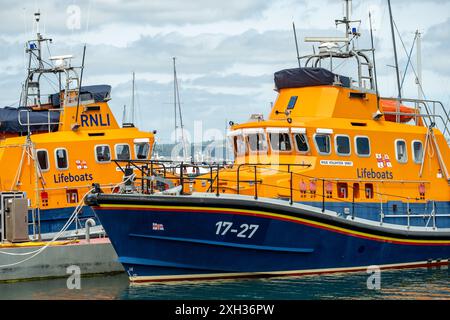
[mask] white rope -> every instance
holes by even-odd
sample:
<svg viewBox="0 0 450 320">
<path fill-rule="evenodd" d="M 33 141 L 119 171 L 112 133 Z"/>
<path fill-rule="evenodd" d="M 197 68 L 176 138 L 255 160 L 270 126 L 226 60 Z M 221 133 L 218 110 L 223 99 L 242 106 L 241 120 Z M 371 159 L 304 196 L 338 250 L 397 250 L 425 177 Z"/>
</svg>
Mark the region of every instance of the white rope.
<svg viewBox="0 0 450 320">
<path fill-rule="evenodd" d="M 86 196 L 94 189 L 90 189 L 89 191 L 85 193 L 81 200 L 61 230 L 44 246 L 36 250 L 28 252 L 22 253 L 15 253 L 0 251 L 1 255 L 2 254 L 13 256 L 22 256 L 31 255 L 31 256 L 23 260 L 13 263 L 5 265 L 0 265 L 0 268 L 11 267 L 22 263 L 27 261 L 36 256 L 45 250 L 61 236 L 75 219 L 82 208 L 83 203 Z"/>
</svg>

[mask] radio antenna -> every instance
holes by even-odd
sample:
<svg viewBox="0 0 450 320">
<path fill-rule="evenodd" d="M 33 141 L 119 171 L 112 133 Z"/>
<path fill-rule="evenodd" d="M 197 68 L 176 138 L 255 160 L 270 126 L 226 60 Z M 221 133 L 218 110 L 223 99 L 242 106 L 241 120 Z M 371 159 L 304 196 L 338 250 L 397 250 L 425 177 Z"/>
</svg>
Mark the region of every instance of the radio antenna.
<svg viewBox="0 0 450 320">
<path fill-rule="evenodd" d="M 126 121 L 126 105 L 124 105 L 123 108 L 122 123 L 122 128 L 123 126 L 123 125 Z"/>
<path fill-rule="evenodd" d="M 80 102 L 80 98 L 82 82 L 83 78 L 84 66 L 85 62 L 86 44 L 84 46 L 83 53 L 81 70 L 79 86 L 78 91 L 77 104 L 75 121 L 75 125 L 77 125 L 78 121 L 79 108 Z"/>
<path fill-rule="evenodd" d="M 372 18 L 370 11 L 369 13 L 370 33 L 371 38 L 372 56 L 372 57 L 374 68 L 375 87 L 377 98 L 377 107 L 379 111 L 380 109 L 378 84 L 377 79 L 377 74 L 376 61 L 375 54 L 374 39 L 373 35 Z"/>
<path fill-rule="evenodd" d="M 296 30 L 295 24 L 293 21 L 293 29 L 294 37 L 296 48 L 297 57 L 299 68 L 301 68 L 301 64 L 299 52 L 298 40 Z"/>
</svg>

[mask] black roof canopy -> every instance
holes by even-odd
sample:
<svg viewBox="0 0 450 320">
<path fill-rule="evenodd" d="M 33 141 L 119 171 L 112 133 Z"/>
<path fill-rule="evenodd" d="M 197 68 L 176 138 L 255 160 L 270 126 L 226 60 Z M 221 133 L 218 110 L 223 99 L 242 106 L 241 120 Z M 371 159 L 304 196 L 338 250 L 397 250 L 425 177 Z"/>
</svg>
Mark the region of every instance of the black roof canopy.
<svg viewBox="0 0 450 320">
<path fill-rule="evenodd" d="M 30 108 L 22 107 L 18 108 L 7 107 L 3 108 L 0 108 L 0 133 L 8 133 L 27 134 L 28 130 L 28 123 L 31 132 L 49 131 L 56 131 L 58 127 L 60 115 L 60 111 L 34 111 Z"/>
<path fill-rule="evenodd" d="M 93 100 L 96 102 L 102 102 L 110 100 L 111 86 L 109 85 L 93 85 L 91 86 L 82 86 L 80 92 L 80 96 L 82 101 L 89 100 Z M 54 107 L 60 107 L 60 96 L 59 92 L 54 94 L 50 95 L 50 101 Z"/>
<path fill-rule="evenodd" d="M 313 86 L 332 85 L 337 83 L 335 82 L 339 82 L 345 87 L 350 87 L 350 78 L 344 76 L 338 75 L 326 69 L 322 68 L 307 68 L 299 68 L 287 69 L 279 71 L 274 74 L 274 79 L 276 87 L 278 90 L 286 88 L 297 88 Z"/>
</svg>

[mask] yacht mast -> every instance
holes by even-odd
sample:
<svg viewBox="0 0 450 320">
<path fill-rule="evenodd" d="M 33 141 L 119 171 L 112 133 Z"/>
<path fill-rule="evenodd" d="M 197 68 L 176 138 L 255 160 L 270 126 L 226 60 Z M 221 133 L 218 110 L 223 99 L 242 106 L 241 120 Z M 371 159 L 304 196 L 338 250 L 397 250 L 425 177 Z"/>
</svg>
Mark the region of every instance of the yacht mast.
<svg viewBox="0 0 450 320">
<path fill-rule="evenodd" d="M 175 144 L 177 144 L 177 133 L 178 129 L 177 118 L 177 92 L 176 73 L 176 57 L 173 57 L 173 63 L 174 81 L 174 120 Z"/>
<path fill-rule="evenodd" d="M 293 21 L 293 27 L 294 37 L 296 48 L 297 57 L 299 68 L 301 68 L 301 61 L 300 57 L 299 52 L 298 40 L 296 30 L 295 24 Z"/>
<path fill-rule="evenodd" d="M 182 115 L 181 108 L 181 104 L 180 100 L 178 84 L 176 68 L 176 57 L 173 57 L 174 79 L 174 102 L 175 124 L 175 145 L 177 142 L 177 131 L 178 127 L 177 116 L 177 107 L 180 120 L 180 124 L 182 144 L 183 158 L 186 159 L 187 154 L 186 150 L 184 132 L 184 128 Z"/>
<path fill-rule="evenodd" d="M 131 123 L 135 124 L 134 123 L 134 84 L 136 77 L 134 71 L 133 72 L 133 85 L 132 90 L 133 90 L 131 98 Z"/>
<path fill-rule="evenodd" d="M 401 102 L 402 95 L 401 93 L 401 89 L 400 78 L 398 62 L 398 58 L 396 46 L 396 40 L 394 28 L 394 23 L 392 11 L 391 2 L 392 1 L 388 0 L 388 4 L 389 10 L 391 29 L 392 37 L 394 54 L 395 62 L 396 75 L 397 79 L 398 93 L 398 97 L 400 104 Z M 397 117 L 399 118 L 398 114 Z M 399 112 L 399 110 L 396 111 Z"/>
<path fill-rule="evenodd" d="M 418 88 L 418 98 L 419 100 L 423 100 L 422 76 L 422 62 L 421 51 L 422 41 L 421 39 L 422 35 L 418 29 L 416 32 L 417 49 L 416 47 L 417 53 L 417 76 L 416 81 Z"/>
<path fill-rule="evenodd" d="M 372 57 L 374 69 L 374 77 L 375 89 L 377 97 L 377 108 L 379 112 L 380 110 L 380 99 L 378 85 L 378 81 L 376 64 L 375 51 L 374 40 L 373 31 L 372 20 L 372 16 L 370 12 L 369 13 L 370 33 L 371 41 L 371 45 Z"/>
</svg>

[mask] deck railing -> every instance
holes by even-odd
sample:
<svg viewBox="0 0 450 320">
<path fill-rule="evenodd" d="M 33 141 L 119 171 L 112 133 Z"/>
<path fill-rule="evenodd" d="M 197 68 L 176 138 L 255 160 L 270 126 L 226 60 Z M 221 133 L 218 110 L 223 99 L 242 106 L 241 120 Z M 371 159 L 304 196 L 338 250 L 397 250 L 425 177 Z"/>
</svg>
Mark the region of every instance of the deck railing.
<svg viewBox="0 0 450 320">
<path fill-rule="evenodd" d="M 61 115 L 62 111 L 63 113 L 63 108 L 58 108 L 60 109 L 50 109 L 46 110 L 47 112 L 47 121 L 45 122 L 30 122 L 30 113 L 36 111 L 28 110 L 19 110 L 18 117 L 18 123 L 22 126 L 28 127 L 27 128 L 28 133 L 30 133 L 33 126 L 47 126 L 48 128 L 48 132 L 52 132 L 52 126 L 55 126 L 61 124 L 59 120 L 55 122 L 51 122 L 51 112 L 59 113 Z M 22 121 L 22 114 L 26 113 L 24 114 L 26 114 L 25 119 L 26 117 L 26 121 L 24 124 Z"/>
<path fill-rule="evenodd" d="M 450 113 L 444 106 L 442 102 L 434 100 L 430 100 L 408 99 L 404 98 L 400 99 L 396 98 L 390 98 L 384 97 L 380 100 L 386 100 L 398 102 L 400 107 L 400 103 L 414 103 L 415 113 L 413 114 L 398 112 L 383 112 L 384 114 L 389 115 L 395 115 L 398 123 L 401 116 L 413 116 L 415 121 L 416 125 L 418 124 L 418 119 L 422 118 L 425 126 L 430 127 L 437 127 L 443 134 L 446 139 L 450 139 Z M 424 109 L 425 113 L 422 112 Z"/>
<path fill-rule="evenodd" d="M 278 197 L 293 205 L 297 202 L 320 204 L 323 213 L 334 208 L 332 204 L 341 203 L 347 204 L 348 211 L 341 214 L 352 219 L 357 218 L 357 208 L 378 212 L 380 225 L 388 220 L 396 218 L 406 218 L 405 226 L 409 229 L 412 225 L 411 218 L 422 218 L 427 220 L 425 227 L 437 228 L 437 218 L 450 218 L 450 214 L 437 213 L 435 201 L 419 197 L 406 197 L 401 195 L 389 194 L 376 191 L 374 183 L 391 184 L 418 184 L 429 185 L 430 181 L 413 181 L 401 180 L 391 181 L 367 180 L 315 177 L 293 170 L 293 168 L 307 169 L 308 164 L 297 164 L 293 163 L 273 164 L 252 163 L 235 165 L 233 169 L 236 175 L 236 179 L 229 179 L 229 170 L 226 178 L 222 172 L 224 168 L 232 165 L 221 163 L 205 164 L 150 160 L 113 160 L 124 173 L 126 178 L 133 174 L 137 169 L 140 174 L 135 177 L 134 188 L 131 192 L 138 192 L 146 194 L 154 194 L 158 192 L 168 192 L 162 184 L 170 184 L 179 188 L 174 192 L 183 195 L 191 194 L 193 190 L 187 189 L 187 185 L 191 186 L 198 180 L 202 185 L 202 190 L 208 193 L 213 193 L 218 197 L 224 194 L 243 194 L 253 196 L 256 201 L 265 188 L 289 192 L 287 197 Z M 272 170 L 276 174 L 284 174 L 288 181 L 287 185 L 273 185 L 264 181 L 264 177 L 259 171 L 263 170 Z M 360 201 L 363 197 L 355 197 L 356 193 L 353 183 L 361 183 L 372 184 L 371 194 L 367 202 Z M 294 180 L 307 179 L 315 182 L 316 190 L 309 190 L 310 199 L 306 197 L 307 191 L 294 187 Z M 400 202 L 406 205 L 406 211 L 403 213 L 384 207 L 391 202 Z M 345 197 L 334 196 L 336 188 L 338 183 L 346 183 L 347 193 Z M 412 213 L 410 204 L 411 200 L 424 205 L 424 212 Z M 207 169 L 208 173 L 201 175 L 194 173 L 188 174 L 189 170 L 197 168 Z M 241 178 L 245 169 L 245 179 Z M 431 204 L 431 211 L 428 210 L 428 204 Z M 155 179 L 159 174 L 160 180 Z M 155 181 L 162 183 L 156 185 Z M 303 191 L 305 198 L 301 197 Z"/>
</svg>

